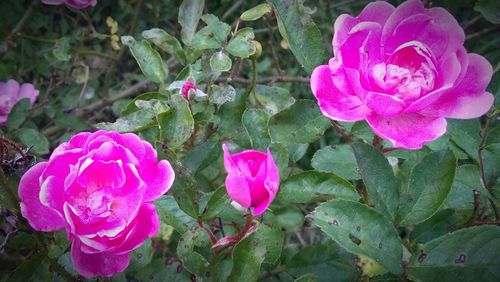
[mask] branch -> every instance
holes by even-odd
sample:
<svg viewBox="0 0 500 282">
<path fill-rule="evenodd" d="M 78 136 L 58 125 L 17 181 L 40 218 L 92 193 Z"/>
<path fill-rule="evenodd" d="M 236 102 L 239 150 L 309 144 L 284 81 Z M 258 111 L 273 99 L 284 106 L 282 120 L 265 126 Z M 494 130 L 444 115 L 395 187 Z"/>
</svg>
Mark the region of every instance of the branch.
<svg viewBox="0 0 500 282">
<path fill-rule="evenodd" d="M 257 80 L 255 84 L 270 84 L 280 82 L 289 82 L 300 83 L 309 84 L 310 82 L 309 78 L 305 77 L 294 77 L 280 76 L 277 76 L 273 77 L 269 77 Z M 251 85 L 252 84 L 252 80 L 244 78 L 238 77 L 233 78 L 225 77 L 221 77 L 215 81 L 217 82 L 215 83 L 224 82 L 233 82 L 247 85 Z"/>
</svg>

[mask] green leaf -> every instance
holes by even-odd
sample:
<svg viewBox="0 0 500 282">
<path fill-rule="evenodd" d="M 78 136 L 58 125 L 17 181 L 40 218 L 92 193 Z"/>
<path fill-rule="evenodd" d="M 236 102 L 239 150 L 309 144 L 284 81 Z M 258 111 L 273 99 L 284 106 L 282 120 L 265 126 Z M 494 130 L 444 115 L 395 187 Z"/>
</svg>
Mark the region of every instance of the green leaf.
<svg viewBox="0 0 500 282">
<path fill-rule="evenodd" d="M 31 106 L 30 99 L 28 98 L 23 98 L 17 102 L 11 110 L 8 116 L 7 123 L 7 127 L 10 129 L 16 128 L 20 126 L 25 120 L 29 114 L 29 110 Z"/>
<path fill-rule="evenodd" d="M 273 7 L 277 17 L 279 30 L 284 39 L 287 40 L 291 50 L 299 62 L 306 71 L 310 73 L 314 67 L 324 62 L 324 55 L 325 49 L 320 31 L 313 21 L 307 9 L 303 5 L 304 0 L 267 0 Z"/>
<path fill-rule="evenodd" d="M 308 148 L 309 148 L 309 144 L 289 144 L 288 146 L 290 154 L 290 159 L 292 162 L 296 162 L 300 160 L 306 153 Z"/>
<path fill-rule="evenodd" d="M 322 172 L 331 172 L 336 174 L 346 179 L 355 180 L 360 178 L 357 168 L 356 158 L 355 157 L 351 147 L 345 143 L 340 145 L 335 145 L 327 146 L 315 152 L 315 153 L 311 161 L 311 166 L 316 170 Z"/>
<path fill-rule="evenodd" d="M 230 54 L 234 56 L 243 58 L 247 58 L 256 52 L 256 47 L 252 42 L 255 36 L 252 28 L 242 28 L 234 35 L 226 47 L 226 51 L 230 53 Z"/>
<path fill-rule="evenodd" d="M 179 234 L 183 234 L 191 228 L 195 226 L 196 222 L 194 219 L 180 209 L 178 204 L 175 200 L 173 196 L 168 195 L 164 195 L 154 202 L 158 212 L 159 217 L 162 223 L 172 226 Z"/>
<path fill-rule="evenodd" d="M 467 155 L 478 162 L 478 149 L 480 142 L 480 123 L 478 119 L 466 120 L 455 120 L 451 119 L 448 122 L 447 134 L 451 136 L 451 139 L 456 145 L 467 153 Z"/>
<path fill-rule="evenodd" d="M 298 100 L 297 102 L 287 109 L 282 111 L 271 118 L 269 124 L 269 129 L 271 138 L 274 142 L 278 142 L 286 144 L 293 143 L 310 143 L 322 136 L 326 129 L 330 127 L 330 121 L 322 115 L 316 103 L 311 100 Z"/>
<path fill-rule="evenodd" d="M 264 108 L 270 115 L 274 115 L 283 110 L 289 107 L 294 104 L 296 100 L 292 97 L 287 89 L 274 86 L 270 86 L 262 85 L 257 84 L 254 89 L 254 93 L 257 100 Z"/>
<path fill-rule="evenodd" d="M 465 223 L 468 220 L 460 217 L 459 217 L 455 211 L 451 209 L 441 209 L 429 219 L 422 223 L 417 225 L 411 234 L 411 242 L 423 243 L 427 242 L 438 237 L 454 231 L 461 225 Z"/>
<path fill-rule="evenodd" d="M 169 258 L 159 258 L 153 260 L 150 264 L 136 272 L 127 272 L 127 279 L 129 275 L 134 278 L 133 281 L 138 281 L 161 282 L 167 281 L 170 282 L 191 282 L 191 276 L 188 272 L 183 270 L 181 263 L 176 260 L 170 261 Z M 115 281 L 115 278 L 112 279 Z"/>
<path fill-rule="evenodd" d="M 70 245 L 71 242 L 68 239 L 65 231 L 58 231 L 53 233 L 54 235 L 52 240 L 50 240 L 50 243 L 48 247 L 48 256 L 51 258 L 56 258 L 56 259 L 60 256 L 64 254 Z"/>
<path fill-rule="evenodd" d="M 225 104 L 225 103 L 234 101 L 236 95 L 236 91 L 231 85 L 227 85 L 221 86 L 214 85 L 212 88 L 212 93 L 209 98 L 209 101 L 214 104 L 219 105 L 219 106 Z"/>
<path fill-rule="evenodd" d="M 289 159 L 288 149 L 287 146 L 281 143 L 277 143 L 273 142 L 268 147 L 279 170 L 280 178 L 282 181 L 286 178 Z"/>
<path fill-rule="evenodd" d="M 121 115 L 127 115 L 142 109 L 154 108 L 157 114 L 167 111 L 168 106 L 164 103 L 168 100 L 166 96 L 158 92 L 150 92 L 144 93 L 139 95 L 129 102 L 127 106 L 121 111 Z M 150 104 L 142 102 L 137 101 L 150 101 Z M 160 102 L 161 100 L 161 105 L 156 105 Z"/>
<path fill-rule="evenodd" d="M 148 41 L 144 40 L 137 42 L 133 37 L 129 36 L 122 36 L 121 40 L 123 44 L 129 47 L 141 70 L 146 77 L 154 82 L 159 84 L 163 84 L 166 74 L 162 59 L 160 55 L 157 51 L 153 49 Z"/>
<path fill-rule="evenodd" d="M 178 20 L 182 28 L 181 31 L 181 39 L 186 45 L 191 46 L 191 42 L 199 21 L 203 12 L 204 6 L 204 0 L 183 0 L 183 1 L 179 9 Z"/>
<path fill-rule="evenodd" d="M 226 103 L 220 107 L 219 116 L 221 119 L 218 130 L 224 136 L 229 136 L 236 130 L 241 127 L 241 119 L 242 115 L 246 108 L 246 96 L 244 91 L 237 91 L 234 101 Z"/>
<path fill-rule="evenodd" d="M 332 281 L 332 277 L 334 277 L 336 281 L 358 281 L 360 274 L 353 262 L 355 260 L 355 256 L 347 253 L 331 240 L 323 240 L 312 245 L 307 246 L 301 249 L 284 265 L 285 271 L 294 277 L 301 277 L 313 275 L 318 278 L 313 281 L 325 282 Z"/>
<path fill-rule="evenodd" d="M 267 225 L 263 223 L 259 225 L 258 229 L 255 233 L 255 238 L 259 245 L 264 245 L 266 249 L 266 255 L 264 261 L 264 263 L 274 264 L 280 257 L 282 252 L 284 241 L 284 234 L 281 230 L 277 225 Z"/>
<path fill-rule="evenodd" d="M 171 148 L 176 148 L 182 145 L 186 141 L 190 138 L 194 131 L 194 121 L 193 117 L 189 108 L 189 104 L 183 96 L 179 94 L 171 95 L 170 104 L 172 110 L 166 114 L 160 117 L 160 126 L 167 144 Z"/>
<path fill-rule="evenodd" d="M 263 3 L 256 6 L 246 11 L 241 14 L 240 19 L 243 21 L 253 21 L 257 20 L 266 14 L 271 12 L 272 11 L 272 7 L 268 4 L 267 3 Z"/>
<path fill-rule="evenodd" d="M 304 216 L 302 212 L 298 207 L 293 205 L 289 205 L 278 209 L 274 209 L 272 213 L 266 214 L 269 221 L 283 229 L 289 231 L 296 231 L 302 228 L 304 224 Z"/>
<path fill-rule="evenodd" d="M 35 254 L 27 259 L 23 259 L 22 263 L 17 268 L 7 280 L 7 282 L 30 281 L 51 281 L 51 274 L 49 270 L 49 264 L 48 260 L 44 254 Z"/>
<path fill-rule="evenodd" d="M 130 264 L 127 270 L 132 271 L 136 271 L 144 267 L 150 263 L 153 257 L 153 251 L 152 242 L 150 238 L 147 238 L 140 247 L 132 251 Z"/>
<path fill-rule="evenodd" d="M 280 190 L 278 196 L 279 200 L 290 203 L 310 203 L 320 201 L 325 201 L 333 199 L 343 199 L 356 201 L 360 198 L 351 183 L 341 178 L 334 174 L 311 171 L 306 171 L 290 176 L 285 182 L 281 184 Z"/>
<path fill-rule="evenodd" d="M 458 166 L 455 178 L 452 185 L 452 188 L 445 202 L 445 206 L 457 210 L 468 211 L 472 211 L 474 207 L 474 190 L 481 192 L 482 200 L 486 200 L 483 196 L 488 193 L 484 187 L 481 179 L 480 172 L 479 168 L 475 165 L 469 164 Z"/>
<path fill-rule="evenodd" d="M 241 121 L 250 139 L 251 144 L 253 149 L 261 151 L 265 151 L 269 146 L 271 142 L 269 135 L 268 128 L 268 124 L 269 118 L 268 114 L 264 111 L 259 109 L 247 108 L 243 114 Z"/>
<path fill-rule="evenodd" d="M 129 132 L 137 132 L 142 130 L 149 126 L 153 126 L 156 122 L 154 119 L 156 116 L 155 110 L 150 108 L 146 108 L 131 113 L 131 114 L 126 115 L 119 118 L 113 123 L 108 122 L 104 122 L 96 124 L 96 128 L 117 131 L 122 133 Z"/>
<path fill-rule="evenodd" d="M 395 219 L 397 213 L 399 200 L 399 184 L 388 161 L 384 155 L 372 146 L 365 143 L 354 143 L 352 146 L 360 171 L 361 176 L 365 185 L 370 203 L 373 205 L 391 220 Z"/>
<path fill-rule="evenodd" d="M 198 207 L 197 190 L 193 183 L 188 179 L 188 177 L 183 175 L 182 172 L 176 171 L 176 178 L 171 189 L 171 190 L 176 202 L 178 203 L 180 209 L 193 218 L 197 218 L 199 209 Z"/>
<path fill-rule="evenodd" d="M 49 142 L 46 137 L 37 130 L 32 128 L 21 128 L 17 134 L 18 138 L 26 147 L 31 148 L 30 151 L 36 154 L 40 155 L 44 155 L 49 153 Z"/>
<path fill-rule="evenodd" d="M 186 64 L 186 57 L 183 49 L 179 41 L 173 36 L 168 33 L 162 29 L 156 28 L 146 30 L 142 32 L 142 36 L 154 44 L 159 48 L 173 56 L 177 58 L 181 64 Z"/>
<path fill-rule="evenodd" d="M 403 253 L 402 244 L 398 234 L 392 223 L 384 216 L 375 210 L 357 202 L 342 200 L 332 200 L 334 201 L 324 203 L 317 207 L 311 217 L 314 219 L 314 223 L 324 232 L 349 252 L 360 255 L 364 255 L 374 260 L 382 265 L 389 271 L 395 274 L 402 274 L 401 261 Z"/>
<path fill-rule="evenodd" d="M 451 151 L 447 150 L 428 154 L 425 158 L 413 168 L 410 174 L 408 185 L 405 186 L 401 194 L 401 208 L 399 214 L 402 219 L 400 223 L 406 225 L 419 223 L 431 217 L 444 203 L 451 189 L 455 174 L 456 164 L 456 159 Z"/>
<path fill-rule="evenodd" d="M 227 194 L 226 190 L 224 186 L 222 186 L 217 189 L 210 197 L 206 206 L 201 214 L 202 220 L 205 221 L 213 219 L 220 214 L 223 210 L 230 202 L 230 200 Z"/>
<path fill-rule="evenodd" d="M 218 141 L 212 138 L 188 151 L 184 159 L 182 159 L 182 164 L 194 174 L 212 164 L 220 157 L 221 151 L 221 145 Z"/>
<path fill-rule="evenodd" d="M 232 255 L 233 262 L 233 266 L 230 274 L 227 281 L 232 282 L 247 281 L 249 282 L 258 280 L 260 276 L 260 268 L 265 258 L 266 254 L 266 249 L 265 245 L 259 244 L 259 240 L 255 240 L 255 235 L 252 235 L 240 242 L 234 247 Z"/>
<path fill-rule="evenodd" d="M 230 70 L 232 66 L 232 62 L 230 58 L 223 51 L 219 51 L 219 52 L 214 53 L 211 57 L 209 62 L 212 69 L 219 72 L 226 72 Z"/>
<path fill-rule="evenodd" d="M 500 227 L 492 225 L 484 225 L 463 229 L 443 236 L 422 245 L 411 259 L 408 268 L 409 277 L 413 280 L 418 281 L 498 281 L 500 278 L 500 262 L 497 257 L 500 252 Z"/>
<path fill-rule="evenodd" d="M 218 41 L 214 36 L 214 35 L 208 26 L 207 26 L 198 31 L 194 36 L 192 40 L 192 46 L 195 51 L 200 51 L 208 49 L 217 49 L 222 47 L 222 42 Z"/>
<path fill-rule="evenodd" d="M 202 20 L 206 23 L 208 28 L 213 35 L 214 35 L 216 40 L 221 44 L 225 42 L 228 35 L 229 35 L 231 28 L 229 25 L 221 21 L 214 15 L 210 14 L 207 14 L 202 17 Z"/>
<path fill-rule="evenodd" d="M 177 254 L 182 262 L 184 267 L 190 272 L 196 275 L 201 277 L 205 277 L 209 270 L 209 264 L 207 260 L 200 254 L 193 249 L 196 247 L 201 247 L 205 245 L 209 244 L 209 240 L 204 232 L 200 227 L 195 230 L 186 232 L 179 241 L 177 248 Z"/>
<path fill-rule="evenodd" d="M 482 14 L 485 19 L 490 22 L 494 24 L 500 24 L 500 8 L 497 1 L 495 0 L 478 0 L 474 7 L 474 10 Z"/>
</svg>

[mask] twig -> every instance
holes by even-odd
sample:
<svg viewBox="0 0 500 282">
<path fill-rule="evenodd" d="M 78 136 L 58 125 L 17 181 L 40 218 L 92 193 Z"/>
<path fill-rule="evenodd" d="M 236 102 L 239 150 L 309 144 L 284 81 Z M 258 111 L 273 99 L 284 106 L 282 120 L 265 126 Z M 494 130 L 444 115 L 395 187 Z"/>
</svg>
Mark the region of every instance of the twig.
<svg viewBox="0 0 500 282">
<path fill-rule="evenodd" d="M 467 35 L 465 39 L 467 41 L 483 35 L 488 33 L 497 29 L 500 29 L 500 25 L 494 25 L 490 27 L 489 27 L 474 33 Z"/>
<path fill-rule="evenodd" d="M 228 18 L 232 13 L 238 9 L 241 4 L 243 4 L 244 0 L 239 0 L 235 2 L 234 3 L 223 15 L 221 19 L 222 20 L 224 20 Z"/>
<path fill-rule="evenodd" d="M 280 76 L 276 76 L 274 77 L 269 77 L 257 80 L 256 79 L 256 84 L 270 84 L 280 82 L 291 82 L 309 84 L 309 78 L 303 77 L 298 77 Z M 249 79 L 247 79 L 239 77 L 235 77 L 230 80 L 237 83 L 239 83 L 249 85 L 253 82 Z M 219 82 L 224 82 L 228 80 L 228 77 L 221 77 L 215 81 L 218 83 Z"/>
</svg>

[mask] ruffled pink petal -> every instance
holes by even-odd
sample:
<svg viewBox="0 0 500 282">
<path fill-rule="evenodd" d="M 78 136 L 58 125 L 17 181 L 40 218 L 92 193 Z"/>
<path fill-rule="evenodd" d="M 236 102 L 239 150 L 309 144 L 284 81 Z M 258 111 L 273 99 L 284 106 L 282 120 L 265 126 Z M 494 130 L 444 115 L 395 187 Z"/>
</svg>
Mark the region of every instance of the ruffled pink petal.
<svg viewBox="0 0 500 282">
<path fill-rule="evenodd" d="M 336 18 L 334 25 L 334 33 L 332 42 L 333 52 L 336 57 L 339 51 L 340 46 L 345 42 L 349 35 L 349 31 L 357 24 L 359 23 L 359 20 L 347 14 L 343 14 Z"/>
<path fill-rule="evenodd" d="M 433 117 L 440 116 L 451 118 L 458 118 L 463 119 L 476 118 L 486 113 L 491 107 L 493 103 L 494 97 L 485 90 L 491 79 L 493 72 L 491 64 L 482 56 L 475 54 L 468 54 L 469 62 L 466 73 L 462 81 L 438 100 L 421 111 L 422 114 Z"/>
<path fill-rule="evenodd" d="M 382 37 L 382 42 L 385 42 L 389 36 L 392 36 L 396 27 L 406 19 L 412 16 L 419 14 L 424 14 L 426 10 L 423 6 L 422 2 L 419 0 L 408 0 L 397 7 L 387 20 L 383 28 Z M 386 50 L 386 53 L 392 53 L 393 50 Z M 396 48 L 397 46 L 392 47 Z"/>
<path fill-rule="evenodd" d="M 386 140 L 390 141 L 394 147 L 409 149 L 419 149 L 426 143 L 436 139 L 445 133 L 447 124 L 445 118 L 433 118 L 427 117 L 417 114 L 410 114 L 400 115 L 393 117 L 382 117 L 375 114 L 367 116 L 367 121 L 376 134 Z"/>
<path fill-rule="evenodd" d="M 345 121 L 354 121 L 363 120 L 370 111 L 357 96 L 351 95 L 352 91 L 353 90 L 347 89 L 348 85 L 346 84 L 344 89 L 339 89 L 334 85 L 331 71 L 329 66 L 323 65 L 314 69 L 310 79 L 312 92 L 318 101 L 320 109 L 324 115 L 334 120 Z"/>
<path fill-rule="evenodd" d="M 225 143 L 223 145 L 224 159 L 224 163 L 225 169 L 228 174 L 225 182 L 226 190 L 230 198 L 245 208 L 249 208 L 251 205 L 251 199 L 250 188 L 246 178 L 239 170 L 238 166 L 234 161 Z"/>
<path fill-rule="evenodd" d="M 399 114 L 405 108 L 405 104 L 402 100 L 395 96 L 382 93 L 373 92 L 369 92 L 366 98 L 367 102 L 367 106 L 373 111 L 378 114 L 382 116 L 393 116 Z"/>
<path fill-rule="evenodd" d="M 138 213 L 134 220 L 131 224 L 133 227 L 131 232 L 127 236 L 123 244 L 114 249 L 114 252 L 118 254 L 123 253 L 127 253 L 137 248 L 148 238 L 154 237 L 158 233 L 160 226 L 160 222 L 154 205 L 147 203 L 143 203 L 140 208 Z"/>
<path fill-rule="evenodd" d="M 39 180 L 41 175 L 47 166 L 47 162 L 41 162 L 29 169 L 23 176 L 19 184 L 19 196 L 21 200 L 21 210 L 23 217 L 25 217 L 33 228 L 37 230 L 49 232 L 58 230 L 64 227 L 65 223 L 62 217 L 54 210 L 44 205 L 40 201 L 40 184 Z"/>
<path fill-rule="evenodd" d="M 72 244 L 71 251 L 71 258 L 76 271 L 87 278 L 91 278 L 97 276 L 109 277 L 120 272 L 124 271 L 129 264 L 130 260 L 130 253 L 116 254 L 109 252 L 105 252 L 93 254 L 88 254 L 81 251 L 81 243 L 78 239 L 74 239 Z"/>
<path fill-rule="evenodd" d="M 382 28 L 380 24 L 373 22 L 361 22 L 352 28 L 348 37 L 341 46 L 339 50 L 339 54 L 341 58 L 344 67 L 347 68 L 357 69 L 361 71 L 367 71 L 370 65 L 378 63 L 382 61 L 381 45 L 381 40 L 380 42 Z"/>
<path fill-rule="evenodd" d="M 148 167 L 144 168 L 142 175 L 141 175 L 146 184 L 147 188 L 144 195 L 144 201 L 147 202 L 155 200 L 167 192 L 171 187 L 175 179 L 175 174 L 169 162 L 165 160 L 161 160 L 158 164 L 153 164 Z"/>
<path fill-rule="evenodd" d="M 357 17 L 360 21 L 364 21 L 375 22 L 383 26 L 386 22 L 390 15 L 395 11 L 395 7 L 387 2 L 381 1 L 376 1 L 368 4 L 365 7 Z"/>
</svg>

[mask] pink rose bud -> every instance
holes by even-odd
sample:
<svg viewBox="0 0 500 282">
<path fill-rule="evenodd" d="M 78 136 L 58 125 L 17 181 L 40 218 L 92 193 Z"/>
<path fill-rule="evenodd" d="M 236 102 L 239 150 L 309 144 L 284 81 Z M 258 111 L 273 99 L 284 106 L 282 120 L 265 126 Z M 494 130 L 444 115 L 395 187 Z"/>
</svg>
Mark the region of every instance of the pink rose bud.
<svg viewBox="0 0 500 282">
<path fill-rule="evenodd" d="M 141 140 L 137 135 L 105 131 L 98 131 L 94 133 L 84 132 L 76 135 L 56 148 L 48 161 L 39 163 L 26 172 L 20 181 L 19 188 L 22 214 L 33 228 L 40 231 L 50 232 L 65 228 L 69 239 L 72 241 L 71 256 L 74 267 L 84 277 L 111 276 L 124 270 L 129 264 L 131 251 L 137 248 L 148 238 L 155 236 L 159 230 L 160 222 L 154 206 L 151 202 L 168 191 L 174 180 L 174 172 L 169 162 L 165 160 L 158 161 L 156 152 L 149 142 Z"/>
<path fill-rule="evenodd" d="M 58 5 L 65 4 L 72 7 L 76 9 L 82 9 L 86 8 L 90 6 L 95 6 L 97 2 L 97 0 L 42 0 L 42 3 L 50 5 Z"/>
<path fill-rule="evenodd" d="M 334 120 L 354 122 L 365 119 L 377 135 L 391 142 L 394 146 L 409 149 L 420 149 L 425 143 L 435 140 L 446 132 L 447 123 L 445 118 L 469 119 L 479 117 L 488 111 L 493 103 L 494 97 L 485 90 L 492 77 L 492 65 L 483 57 L 476 54 L 468 53 L 464 47 L 464 31 L 450 13 L 439 7 L 426 9 L 420 0 L 408 0 L 396 8 L 386 2 L 374 2 L 367 5 L 357 17 L 344 14 L 338 17 L 334 25 L 333 50 L 334 56 L 327 65 L 318 66 L 313 72 L 311 78 L 311 88 L 324 115 Z"/>
<path fill-rule="evenodd" d="M 269 150 L 265 153 L 254 150 L 248 150 L 231 155 L 228 150 L 226 144 L 223 145 L 224 157 L 224 165 L 228 175 L 225 182 L 227 192 L 231 199 L 246 209 L 251 208 L 252 216 L 257 216 L 263 214 L 275 197 L 279 188 L 280 179 L 278 169 Z"/>
<path fill-rule="evenodd" d="M 187 80 L 183 86 L 182 85 L 181 92 L 184 97 L 184 98 L 189 100 L 190 95 L 191 97 L 190 92 L 191 90 L 196 91 L 197 87 L 193 82 L 188 81 Z"/>
<path fill-rule="evenodd" d="M 19 100 L 26 98 L 30 100 L 31 105 L 34 104 L 39 94 L 39 91 L 35 89 L 33 85 L 28 83 L 25 83 L 21 85 L 16 81 L 11 79 L 6 82 L 0 82 L 0 124 L 6 125 L 8 116 L 11 110 Z"/>
</svg>

